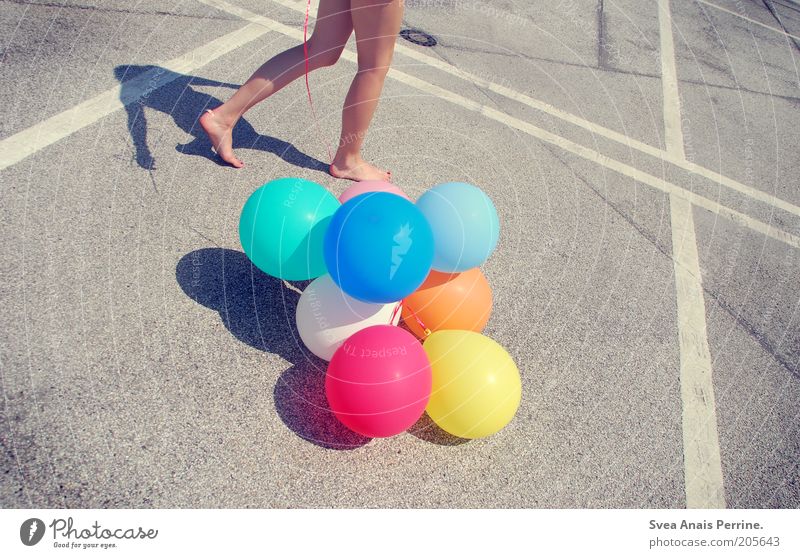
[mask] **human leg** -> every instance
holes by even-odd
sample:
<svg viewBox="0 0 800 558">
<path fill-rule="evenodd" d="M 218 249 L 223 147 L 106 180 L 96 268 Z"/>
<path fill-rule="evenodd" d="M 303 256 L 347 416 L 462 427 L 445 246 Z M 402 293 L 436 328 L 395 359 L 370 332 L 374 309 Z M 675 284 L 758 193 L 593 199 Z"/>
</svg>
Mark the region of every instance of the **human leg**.
<svg viewBox="0 0 800 558">
<path fill-rule="evenodd" d="M 232 147 L 232 130 L 238 120 L 248 110 L 305 73 L 305 58 L 303 45 L 299 44 L 273 57 L 256 70 L 253 74 L 234 94 L 227 102 L 212 111 L 208 111 L 200 117 L 200 124 L 209 136 L 213 146 L 222 159 L 238 169 L 244 164 L 234 155 Z M 332 65 L 338 60 L 353 30 L 353 26 L 350 14 L 350 0 L 320 0 L 315 28 L 307 43 L 309 60 L 309 71 Z"/>
<path fill-rule="evenodd" d="M 342 113 L 342 126 L 338 149 L 331 167 L 331 174 L 337 177 L 355 180 L 390 180 L 390 174 L 365 162 L 360 153 L 365 137 L 378 103 L 392 58 L 396 39 L 402 19 L 403 7 L 401 0 L 351 0 L 351 16 L 356 36 L 358 55 L 358 70 L 347 95 Z"/>
</svg>

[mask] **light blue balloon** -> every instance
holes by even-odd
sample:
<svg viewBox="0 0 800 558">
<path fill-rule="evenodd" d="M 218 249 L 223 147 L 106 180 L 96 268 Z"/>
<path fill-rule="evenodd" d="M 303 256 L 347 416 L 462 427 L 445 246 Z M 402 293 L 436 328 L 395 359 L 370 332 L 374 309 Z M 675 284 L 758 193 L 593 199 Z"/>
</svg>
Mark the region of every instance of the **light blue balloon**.
<svg viewBox="0 0 800 558">
<path fill-rule="evenodd" d="M 325 236 L 324 245 L 325 262 L 332 279 L 342 291 L 361 301 L 376 303 L 386 303 L 401 300 L 416 290 L 423 282 L 429 273 L 433 256 L 433 240 L 429 224 L 419 210 L 413 203 L 395 194 L 383 192 L 371 192 L 355 196 L 340 207 L 333 216 Z"/>
<path fill-rule="evenodd" d="M 438 271 L 451 273 L 464 271 L 479 266 L 486 261 L 495 249 L 498 241 L 500 228 L 498 216 L 494 205 L 489 197 L 479 188 L 470 184 L 459 182 L 451 182 L 434 186 L 423 194 L 416 204 L 428 221 L 432 229 L 434 241 L 434 256 L 432 268 Z"/>
</svg>

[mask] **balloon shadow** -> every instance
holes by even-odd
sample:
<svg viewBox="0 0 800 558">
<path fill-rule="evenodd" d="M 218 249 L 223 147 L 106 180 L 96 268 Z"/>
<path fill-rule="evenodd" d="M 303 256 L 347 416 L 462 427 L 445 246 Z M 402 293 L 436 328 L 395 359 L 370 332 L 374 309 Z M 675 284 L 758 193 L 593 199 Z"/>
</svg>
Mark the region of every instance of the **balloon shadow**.
<svg viewBox="0 0 800 558">
<path fill-rule="evenodd" d="M 213 109 L 221 105 L 222 101 L 208 94 L 195 90 L 192 86 L 208 86 L 238 89 L 239 85 L 178 73 L 155 65 L 121 65 L 114 68 L 114 75 L 121 84 L 120 96 L 127 113 L 127 126 L 136 150 L 136 162 L 142 169 L 155 169 L 155 161 L 148 144 L 148 129 L 144 107 L 160 111 L 172 117 L 176 125 L 193 138 L 189 143 L 176 145 L 176 150 L 184 154 L 204 157 L 222 166 L 228 165 L 213 153 L 210 142 L 199 124 L 198 119 L 206 109 Z M 259 134 L 246 119 L 241 118 L 233 131 L 233 146 L 264 151 L 275 154 L 283 160 L 298 167 L 327 172 L 327 164 L 300 151 L 291 143 L 267 135 Z"/>
<path fill-rule="evenodd" d="M 286 370 L 277 381 L 274 391 L 274 400 L 277 411 L 283 422 L 300 437 L 320 447 L 339 450 L 352 450 L 367 444 L 371 439 L 350 430 L 339 421 L 330 409 L 325 393 L 325 370 L 328 364 L 315 356 Z"/>
<path fill-rule="evenodd" d="M 293 364 L 278 379 L 273 392 L 275 406 L 281 420 L 300 437 L 323 448 L 343 450 L 354 449 L 368 443 L 370 439 L 350 431 L 335 418 L 328 405 L 324 387 L 326 363 L 305 349 L 296 329 L 295 314 L 299 294 L 280 279 L 267 275 L 254 266 L 244 252 L 220 248 L 205 248 L 191 252 L 180 259 L 176 267 L 176 280 L 184 292 L 193 300 L 218 312 L 225 327 L 239 340 L 257 349 L 278 355 Z M 310 282 L 292 282 L 301 290 Z"/>
<path fill-rule="evenodd" d="M 290 362 L 297 362 L 305 357 L 305 351 L 296 330 L 294 314 L 299 294 L 285 285 L 280 279 L 267 275 L 254 266 L 243 252 L 219 248 L 204 248 L 192 252 L 181 258 L 176 267 L 176 278 L 183 291 L 195 301 L 218 312 L 225 327 L 239 340 L 257 349 L 279 355 Z"/>
<path fill-rule="evenodd" d="M 419 420 L 408 430 L 408 433 L 422 440 L 439 445 L 446 446 L 454 446 L 468 443 L 470 439 L 461 438 L 453 435 L 440 428 L 430 417 L 427 413 L 423 413 Z"/>
</svg>

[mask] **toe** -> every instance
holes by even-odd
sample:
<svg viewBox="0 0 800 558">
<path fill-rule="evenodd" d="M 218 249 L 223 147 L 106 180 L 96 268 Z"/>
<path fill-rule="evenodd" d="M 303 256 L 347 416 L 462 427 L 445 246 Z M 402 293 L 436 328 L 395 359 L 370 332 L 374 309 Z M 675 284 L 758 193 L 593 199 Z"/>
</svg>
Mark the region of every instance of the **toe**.
<svg viewBox="0 0 800 558">
<path fill-rule="evenodd" d="M 241 168 L 245 164 L 234 155 L 232 154 L 226 154 L 225 156 L 221 156 L 223 160 L 230 165 L 236 168 Z"/>
</svg>

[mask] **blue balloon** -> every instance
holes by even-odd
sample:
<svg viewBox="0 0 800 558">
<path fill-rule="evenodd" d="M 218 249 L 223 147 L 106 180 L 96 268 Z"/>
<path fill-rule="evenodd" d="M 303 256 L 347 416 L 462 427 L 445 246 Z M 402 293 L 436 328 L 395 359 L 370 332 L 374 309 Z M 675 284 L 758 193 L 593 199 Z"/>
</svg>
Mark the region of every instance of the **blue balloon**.
<svg viewBox="0 0 800 558">
<path fill-rule="evenodd" d="M 430 270 L 433 257 L 433 238 L 429 224 L 416 206 L 408 200 L 394 194 L 382 192 L 370 192 L 356 196 L 341 206 L 333 216 L 326 232 L 324 243 L 325 263 L 333 281 L 347 294 L 362 301 L 377 303 L 386 303 L 400 300 L 412 293 L 423 283 Z"/>
<path fill-rule="evenodd" d="M 448 273 L 461 272 L 479 266 L 488 259 L 496 247 L 498 241 L 500 227 L 497 212 L 490 198 L 480 189 L 470 184 L 458 182 L 449 182 L 432 187 L 419 198 L 416 205 L 429 222 L 433 233 L 435 249 L 432 269 Z"/>
</svg>

